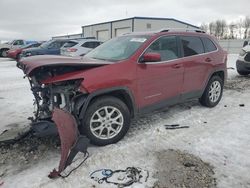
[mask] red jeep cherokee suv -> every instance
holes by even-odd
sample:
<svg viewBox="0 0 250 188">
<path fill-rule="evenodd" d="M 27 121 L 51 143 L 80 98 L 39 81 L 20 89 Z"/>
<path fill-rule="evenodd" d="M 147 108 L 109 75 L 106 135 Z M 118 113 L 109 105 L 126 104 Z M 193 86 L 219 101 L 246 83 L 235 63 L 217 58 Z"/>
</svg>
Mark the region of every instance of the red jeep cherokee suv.
<svg viewBox="0 0 250 188">
<path fill-rule="evenodd" d="M 222 95 L 224 82 L 227 74 L 226 67 L 227 55 L 218 44 L 214 38 L 199 30 L 172 30 L 168 29 L 157 32 L 145 33 L 133 33 L 124 35 L 110 40 L 101 45 L 83 57 L 76 58 L 57 56 L 37 56 L 22 59 L 20 67 L 29 79 L 37 108 L 34 119 L 35 122 L 42 121 L 50 121 L 53 108 L 56 107 L 66 110 L 74 116 L 78 124 L 79 130 L 82 134 L 86 134 L 93 144 L 100 145 L 104 145 L 114 143 L 123 138 L 129 128 L 131 118 L 139 114 L 146 113 L 164 107 L 185 101 L 191 99 L 197 98 L 203 106 L 212 107 L 217 105 L 221 99 Z"/>
</svg>

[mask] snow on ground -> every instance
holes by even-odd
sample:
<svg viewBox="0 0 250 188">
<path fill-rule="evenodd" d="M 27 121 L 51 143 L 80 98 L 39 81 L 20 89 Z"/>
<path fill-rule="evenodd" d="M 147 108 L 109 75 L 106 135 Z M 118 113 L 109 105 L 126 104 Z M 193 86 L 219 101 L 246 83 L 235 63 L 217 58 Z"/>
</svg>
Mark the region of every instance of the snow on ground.
<svg viewBox="0 0 250 188">
<path fill-rule="evenodd" d="M 207 108 L 200 106 L 197 101 L 193 101 L 165 109 L 164 111 L 152 113 L 151 115 L 133 120 L 132 125 L 127 135 L 119 143 L 103 147 L 98 147 L 92 146 L 89 148 L 90 158 L 79 169 L 66 179 L 51 180 L 47 178 L 48 173 L 57 166 L 60 158 L 60 154 L 58 150 L 51 150 L 44 154 L 42 159 L 26 168 L 13 170 L 18 161 L 13 161 L 6 173 L 7 175 L 3 176 L 4 187 L 80 187 L 113 187 L 108 184 L 98 184 L 89 178 L 89 174 L 95 170 L 104 168 L 117 169 L 124 169 L 129 166 L 135 166 L 149 170 L 150 176 L 156 171 L 157 161 L 154 153 L 170 149 L 176 149 L 187 152 L 199 157 L 204 161 L 210 163 L 214 168 L 217 186 L 221 188 L 236 187 L 250 187 L 250 162 L 249 158 L 250 154 L 250 128 L 249 124 L 250 120 L 250 101 L 249 97 L 250 85 L 249 81 L 250 77 L 244 77 L 238 76 L 235 69 L 228 69 L 229 80 L 221 102 L 214 108 Z M 4 59 L 0 59 L 1 80 L 0 95 L 1 104 L 0 109 L 1 124 L 0 131 L 15 125 L 23 125 L 28 123 L 26 119 L 32 112 L 32 98 L 27 81 L 22 79 L 22 72 L 15 67 L 15 62 Z M 190 126 L 190 129 L 166 130 L 164 124 L 177 124 Z M 235 62 L 238 55 L 229 54 L 228 59 L 228 67 L 235 67 Z M 145 186 L 151 187 L 156 179 L 151 176 Z M 4 169 L 7 166 L 0 166 L 0 174 Z M 239 104 L 246 104 L 240 108 Z"/>
<path fill-rule="evenodd" d="M 0 109 L 0 116 L 1 120 L 0 125 L 0 133 L 6 129 L 15 128 L 22 126 L 27 125 L 28 122 L 27 117 L 31 116 L 33 110 L 32 106 L 33 102 L 32 94 L 30 90 L 28 81 L 23 79 L 24 74 L 15 66 L 16 62 L 9 59 L 0 58 L 0 102 L 1 102 Z"/>
</svg>

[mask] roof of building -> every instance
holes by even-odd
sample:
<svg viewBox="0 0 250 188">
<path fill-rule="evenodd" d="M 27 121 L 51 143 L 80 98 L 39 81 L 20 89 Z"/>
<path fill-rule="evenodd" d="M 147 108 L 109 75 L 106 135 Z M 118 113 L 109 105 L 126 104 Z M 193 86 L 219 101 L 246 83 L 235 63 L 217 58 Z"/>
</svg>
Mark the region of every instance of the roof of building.
<svg viewBox="0 0 250 188">
<path fill-rule="evenodd" d="M 74 34 L 60 35 L 52 37 L 53 38 L 60 37 L 64 37 L 69 38 L 69 37 L 82 35 L 82 33 L 76 33 L 78 34 Z"/>
<path fill-rule="evenodd" d="M 113 23 L 116 22 L 129 20 L 134 19 L 145 19 L 150 20 L 148 19 L 155 20 L 166 20 L 178 22 L 189 26 L 194 27 L 198 29 L 199 29 L 199 27 L 185 22 L 172 18 L 167 18 L 151 17 L 132 17 L 128 18 L 116 20 L 105 22 L 98 23 L 94 24 L 86 25 L 82 26 L 82 28 L 92 26 L 103 24 Z"/>
</svg>

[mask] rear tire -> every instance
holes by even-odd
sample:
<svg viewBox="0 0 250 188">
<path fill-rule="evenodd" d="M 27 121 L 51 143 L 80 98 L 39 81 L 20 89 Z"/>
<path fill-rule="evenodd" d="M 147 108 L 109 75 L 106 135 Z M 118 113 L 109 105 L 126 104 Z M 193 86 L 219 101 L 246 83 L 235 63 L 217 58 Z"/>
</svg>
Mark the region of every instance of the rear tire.
<svg viewBox="0 0 250 188">
<path fill-rule="evenodd" d="M 102 146 L 115 143 L 122 139 L 128 131 L 130 124 L 130 113 L 126 104 L 118 98 L 110 96 L 105 96 L 96 99 L 90 104 L 83 118 L 81 127 L 79 127 L 81 133 L 86 135 L 90 140 L 94 145 Z"/>
<path fill-rule="evenodd" d="M 220 101 L 223 93 L 223 81 L 220 76 L 215 75 L 210 79 L 202 96 L 199 100 L 202 105 L 208 107 L 213 107 L 217 105 Z"/>
</svg>

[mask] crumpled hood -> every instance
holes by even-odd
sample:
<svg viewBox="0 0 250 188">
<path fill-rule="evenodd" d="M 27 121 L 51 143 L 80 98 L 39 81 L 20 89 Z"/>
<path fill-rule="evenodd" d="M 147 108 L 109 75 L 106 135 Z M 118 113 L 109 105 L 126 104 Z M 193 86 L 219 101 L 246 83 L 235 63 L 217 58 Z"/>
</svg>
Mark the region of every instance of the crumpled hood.
<svg viewBox="0 0 250 188">
<path fill-rule="evenodd" d="M 60 68 L 65 67 L 77 67 L 81 68 L 88 67 L 96 67 L 104 65 L 113 64 L 113 62 L 103 61 L 99 60 L 95 60 L 84 57 L 70 57 L 55 55 L 40 55 L 36 56 L 33 56 L 21 59 L 19 68 L 21 68 L 24 72 L 27 75 L 31 74 L 34 70 L 41 68 L 49 67 L 53 68 L 60 67 Z"/>
</svg>

